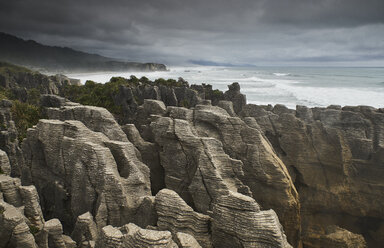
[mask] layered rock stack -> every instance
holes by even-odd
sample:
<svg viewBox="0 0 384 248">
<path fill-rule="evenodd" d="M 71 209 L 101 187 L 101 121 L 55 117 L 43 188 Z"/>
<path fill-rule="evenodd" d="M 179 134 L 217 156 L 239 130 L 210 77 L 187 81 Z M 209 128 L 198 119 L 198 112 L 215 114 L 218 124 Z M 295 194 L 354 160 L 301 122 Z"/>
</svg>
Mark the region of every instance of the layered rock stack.
<svg viewBox="0 0 384 248">
<path fill-rule="evenodd" d="M 366 241 L 373 247 L 379 247 L 384 233 L 383 193 L 384 129 L 384 110 L 365 107 L 344 107 L 314 108 L 298 107 L 293 111 L 281 105 L 271 106 L 246 105 L 245 96 L 240 93 L 240 86 L 234 83 L 220 99 L 215 99 L 215 106 L 200 93 L 189 87 L 176 88 L 153 86 L 129 93 L 132 88 L 121 90 L 135 100 L 126 103 L 127 120 L 133 122 L 120 127 L 113 115 L 104 108 L 80 105 L 54 95 L 44 95 L 41 100 L 45 117 L 29 130 L 21 148 L 17 140 L 11 135 L 17 136 L 9 109 L 11 105 L 6 101 L 1 102 L 0 117 L 5 127 L 1 126 L 0 162 L 0 248 L 27 247 L 80 247 L 84 248 L 129 247 L 194 247 L 229 247 L 366 247 Z M 185 99 L 191 102 L 190 108 L 179 107 Z M 143 94 L 141 104 L 134 98 L 135 94 Z"/>
</svg>

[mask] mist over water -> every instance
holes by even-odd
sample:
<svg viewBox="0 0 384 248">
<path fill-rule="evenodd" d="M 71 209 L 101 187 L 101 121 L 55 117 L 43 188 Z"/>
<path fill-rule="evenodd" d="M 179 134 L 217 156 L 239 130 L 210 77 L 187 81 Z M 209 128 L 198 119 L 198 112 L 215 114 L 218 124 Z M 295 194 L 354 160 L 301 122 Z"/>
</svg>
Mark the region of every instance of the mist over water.
<svg viewBox="0 0 384 248">
<path fill-rule="evenodd" d="M 205 83 L 213 85 L 213 88 L 219 89 L 224 91 L 227 90 L 227 85 L 233 82 L 239 82 L 242 93 L 246 94 L 248 103 L 259 104 L 283 104 L 293 109 L 297 105 L 305 105 L 311 107 L 324 107 L 333 104 L 344 106 L 349 105 L 367 105 L 379 108 L 384 108 L 384 68 L 354 68 L 334 67 L 330 68 L 318 67 L 259 67 L 255 68 L 237 67 L 173 67 L 169 71 L 161 72 L 112 72 L 114 73 L 105 72 L 97 73 L 71 74 L 67 76 L 80 79 L 84 84 L 86 80 L 92 80 L 97 82 L 104 83 L 114 76 L 120 76 L 129 78 L 132 74 L 139 78 L 145 76 L 152 80 L 159 78 L 171 78 L 176 79 L 181 76 L 191 84 L 198 84 Z"/>
</svg>

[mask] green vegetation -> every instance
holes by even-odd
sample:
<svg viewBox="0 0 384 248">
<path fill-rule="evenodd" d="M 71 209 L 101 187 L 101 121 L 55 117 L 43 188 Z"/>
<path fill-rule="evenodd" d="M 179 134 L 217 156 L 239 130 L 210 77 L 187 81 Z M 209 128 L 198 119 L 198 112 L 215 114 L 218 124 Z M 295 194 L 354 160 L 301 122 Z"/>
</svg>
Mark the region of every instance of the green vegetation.
<svg viewBox="0 0 384 248">
<path fill-rule="evenodd" d="M 36 234 L 40 232 L 40 229 L 32 225 L 29 225 L 30 233 L 35 236 Z"/>
<path fill-rule="evenodd" d="M 6 99 L 12 101 L 12 105 L 11 112 L 16 128 L 18 132 L 18 138 L 20 143 L 26 136 L 27 129 L 37 124 L 38 120 L 42 117 L 41 110 L 39 106 L 40 98 L 40 92 L 36 89 L 31 89 L 27 91 L 27 99 L 28 99 L 26 103 L 16 100 L 11 90 L 0 87 L 0 100 Z M 0 128 L 5 129 L 7 128 L 4 122 Z"/>
<path fill-rule="evenodd" d="M 0 61 L 0 74 L 6 73 L 10 74 L 10 73 L 14 74 L 15 73 L 19 73 L 34 72 L 24 67 L 20 66 L 19 66 L 5 62 Z"/>
<path fill-rule="evenodd" d="M 225 94 L 221 91 L 217 89 L 216 89 L 212 91 L 212 96 L 219 98 L 222 98 L 224 95 Z"/>
<path fill-rule="evenodd" d="M 37 106 L 15 100 L 13 103 L 11 110 L 14 122 L 18 132 L 18 138 L 20 142 L 26 137 L 27 129 L 33 126 L 34 124 L 35 126 L 41 117 L 42 119 L 41 109 Z"/>
<path fill-rule="evenodd" d="M 174 80 L 176 79 L 170 79 L 166 80 L 162 78 L 158 78 L 160 79 L 156 79 L 154 82 L 155 85 L 162 85 L 166 86 L 179 87 L 183 86 L 183 84 L 180 80 L 178 81 Z"/>
<path fill-rule="evenodd" d="M 1 168 L 0 166 L 0 175 L 3 174 L 4 174 L 4 172 Z"/>
<path fill-rule="evenodd" d="M 129 85 L 126 81 L 128 79 L 120 78 L 112 78 L 111 81 L 105 84 L 96 83 L 92 81 L 86 81 L 85 85 L 81 86 L 73 85 L 67 85 L 64 91 L 64 96 L 72 101 L 80 103 L 84 105 L 90 105 L 94 106 L 103 107 L 107 109 L 111 112 L 115 114 L 121 114 L 121 107 L 114 104 L 113 97 L 118 93 L 119 85 Z"/>
</svg>

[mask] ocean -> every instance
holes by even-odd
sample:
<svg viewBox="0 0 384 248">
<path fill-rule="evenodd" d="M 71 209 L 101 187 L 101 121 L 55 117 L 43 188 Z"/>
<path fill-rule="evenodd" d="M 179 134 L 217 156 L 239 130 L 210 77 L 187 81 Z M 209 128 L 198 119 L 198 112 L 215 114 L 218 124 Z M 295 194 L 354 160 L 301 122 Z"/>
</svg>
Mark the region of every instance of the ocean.
<svg viewBox="0 0 384 248">
<path fill-rule="evenodd" d="M 83 84 L 87 80 L 91 80 L 102 83 L 108 82 L 111 77 L 115 76 L 130 77 L 132 74 L 139 78 L 145 76 L 152 80 L 159 78 L 171 78 L 176 79 L 181 76 L 191 84 L 199 84 L 204 83 L 213 85 L 213 89 L 227 90 L 227 85 L 237 81 L 240 84 L 242 93 L 246 94 L 248 103 L 264 105 L 271 104 L 283 104 L 290 108 L 295 108 L 296 105 L 305 105 L 311 107 L 323 107 L 334 104 L 344 106 L 366 105 L 378 108 L 384 108 L 384 67 L 371 68 L 321 67 L 170 67 L 169 71 L 159 72 L 114 72 L 92 73 L 70 74 L 68 76 L 74 78 L 79 78 Z"/>
</svg>

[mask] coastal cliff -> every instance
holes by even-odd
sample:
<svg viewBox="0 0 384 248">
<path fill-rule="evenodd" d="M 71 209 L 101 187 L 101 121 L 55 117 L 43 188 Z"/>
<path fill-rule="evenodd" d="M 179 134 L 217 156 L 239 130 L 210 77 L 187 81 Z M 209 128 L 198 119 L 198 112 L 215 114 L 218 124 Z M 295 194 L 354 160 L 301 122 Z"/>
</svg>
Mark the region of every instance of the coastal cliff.
<svg viewBox="0 0 384 248">
<path fill-rule="evenodd" d="M 295 111 L 281 105 L 263 106 L 248 104 L 237 83 L 230 84 L 227 93 L 215 90 L 209 85 L 190 85 L 184 80 L 159 80 L 114 78 L 104 86 L 90 82 L 83 86 L 72 83 L 39 84 L 39 110 L 42 117 L 29 124 L 22 141 L 14 105 L 23 100 L 14 94 L 0 104 L 1 135 L 0 152 L 0 247 L 217 247 L 380 247 L 384 233 L 383 210 L 384 110 L 361 106 L 349 107 L 307 108 L 299 105 Z M 20 78 L 13 83 L 7 83 L 6 88 L 28 88 L 31 84 Z M 53 85 L 58 88 L 56 92 L 46 91 Z"/>
</svg>

